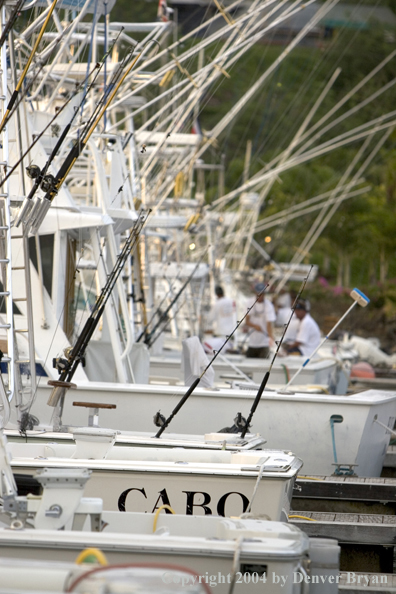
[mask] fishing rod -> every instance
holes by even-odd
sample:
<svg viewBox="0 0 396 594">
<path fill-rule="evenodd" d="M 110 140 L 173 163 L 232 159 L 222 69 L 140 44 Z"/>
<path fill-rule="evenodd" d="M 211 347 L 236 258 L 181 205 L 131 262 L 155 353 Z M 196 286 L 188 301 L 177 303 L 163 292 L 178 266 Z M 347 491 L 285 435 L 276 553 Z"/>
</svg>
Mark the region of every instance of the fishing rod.
<svg viewBox="0 0 396 594">
<path fill-rule="evenodd" d="M 240 377 L 245 379 L 248 383 L 252 384 L 254 383 L 252 379 L 248 376 L 231 361 L 224 355 L 220 355 L 220 359 L 229 366 L 240 375 Z M 216 350 L 207 342 L 205 342 L 204 345 L 206 348 L 210 348 L 210 350 L 213 354 Z"/>
<path fill-rule="evenodd" d="M 104 55 L 101 61 L 97 63 L 83 83 L 78 86 L 81 88 L 94 71 L 95 74 L 85 91 L 78 107 L 75 107 L 74 112 L 68 123 L 64 128 L 56 143 L 43 168 L 33 164 L 29 165 L 26 169 L 29 177 L 35 181 L 19 212 L 14 224 L 17 228 L 24 219 L 25 221 L 34 204 L 32 200 L 40 185 L 44 190 L 47 186 L 47 182 L 51 183 L 51 174 L 48 181 L 46 177 L 47 172 L 66 138 L 77 115 L 84 104 L 88 94 L 95 84 L 100 73 L 107 58 L 110 54 L 124 28 L 122 27 L 112 45 Z M 63 109 L 73 97 L 72 95 L 63 106 Z M 60 110 L 51 121 L 52 122 L 61 110 Z M 27 152 L 31 150 L 30 146 Z"/>
<path fill-rule="evenodd" d="M 36 144 L 73 99 L 86 85 L 89 79 L 96 70 L 101 70 L 103 61 L 96 63 L 92 69 L 82 82 L 76 87 L 74 94 L 71 94 L 70 96 L 56 112 L 47 124 L 39 134 L 35 134 L 32 142 L 11 169 L 7 169 L 7 174 L 0 182 L 0 189 L 11 176 L 24 159 Z M 37 76 L 32 78 L 31 82 L 27 86 L 22 96 L 20 96 L 16 107 L 18 107 Z M 104 57 L 105 60 L 117 41 L 119 36 L 124 28 L 122 27 L 110 49 Z M 79 110 L 86 98 L 85 94 L 77 109 Z M 43 69 L 43 65 L 41 65 L 39 72 Z M 93 83 L 95 82 L 99 72 L 98 72 Z"/>
<path fill-rule="evenodd" d="M 96 120 L 102 108 L 109 96 L 109 95 L 119 81 L 122 74 L 125 68 L 133 53 L 135 48 L 131 48 L 126 54 L 119 64 L 113 73 L 110 81 L 104 92 L 101 96 L 99 100 L 94 107 L 92 112 L 84 126 L 82 130 L 79 131 L 78 136 L 78 141 L 83 141 L 93 124 Z M 137 60 L 139 56 L 137 56 L 136 59 Z"/>
<path fill-rule="evenodd" d="M 78 365 L 83 359 L 89 342 L 103 314 L 107 302 L 113 290 L 127 260 L 131 252 L 136 245 L 143 227 L 151 211 L 151 209 L 145 213 L 141 211 L 138 216 L 122 249 L 118 256 L 112 271 L 109 274 L 105 285 L 97 298 L 90 315 L 85 324 L 75 344 L 75 346 L 65 350 L 66 358 L 59 358 L 54 361 L 56 367 L 60 374 L 58 382 L 70 382 L 73 377 Z M 58 400 L 56 393 L 57 387 L 56 386 L 50 396 L 50 400 Z"/>
<path fill-rule="evenodd" d="M 237 323 L 230 335 L 226 337 L 226 339 L 218 351 L 214 351 L 214 356 L 202 372 L 200 376 L 196 378 L 192 384 L 176 406 L 168 418 L 166 420 L 160 412 L 155 415 L 154 420 L 155 424 L 161 428 L 154 437 L 159 438 L 168 426 L 174 417 L 182 407 L 195 389 L 204 375 L 211 366 L 224 347 L 236 332 L 251 310 L 255 305 L 260 297 L 262 296 L 269 285 L 267 284 L 261 292 L 257 296 L 254 302 L 247 310 L 242 318 Z"/>
<path fill-rule="evenodd" d="M 158 328 L 164 320 L 166 320 L 168 312 L 172 309 L 173 306 L 177 301 L 187 286 L 192 279 L 201 263 L 205 255 L 207 250 L 206 249 L 202 257 L 197 263 L 192 272 L 180 289 L 171 301 L 165 311 L 160 315 L 159 319 L 155 325 L 151 332 L 147 333 L 147 330 L 151 322 L 154 317 L 159 311 L 159 306 L 155 311 L 151 319 L 146 325 L 139 336 L 136 342 L 140 342 L 143 336 L 145 336 L 144 343 L 149 347 L 154 343 L 153 336 Z"/>
<path fill-rule="evenodd" d="M 187 301 L 187 297 L 185 297 L 184 301 L 180 303 L 176 311 L 174 312 L 172 317 L 168 317 L 165 321 L 164 325 L 162 326 L 161 331 L 156 334 L 152 339 L 149 346 L 151 347 L 158 339 L 165 330 L 170 322 L 171 322 L 176 319 L 177 316 L 179 312 L 186 303 Z"/>
<path fill-rule="evenodd" d="M 293 303 L 291 314 L 287 323 L 284 327 L 282 335 L 279 341 L 276 341 L 277 347 L 270 364 L 269 368 L 265 374 L 257 393 L 245 424 L 241 432 L 241 438 L 244 438 L 250 426 L 254 414 L 257 408 L 269 379 L 275 360 L 278 354 L 285 336 L 290 324 L 295 311 L 296 306 L 304 290 L 313 267 L 312 265 L 306 277 L 303 282 L 302 286 Z"/>
<path fill-rule="evenodd" d="M 16 102 L 13 107 L 12 111 L 9 115 L 7 122 L 8 122 L 10 118 L 20 106 L 22 102 L 28 95 L 31 88 L 36 81 L 38 77 L 45 67 L 44 63 L 40 61 L 36 72 L 33 72 L 31 77 L 29 81 L 25 83 L 23 92 L 19 94 Z M 57 113 L 46 126 L 43 132 L 37 135 L 34 135 L 34 140 L 27 150 L 20 158 L 17 163 L 10 172 L 8 169 L 8 165 L 4 167 L 4 171 L 8 173 L 3 180 L 0 181 L 0 188 L 19 165 L 28 152 L 30 151 L 43 134 L 53 122 L 56 117 L 60 114 L 64 107 L 62 106 Z M 10 43 L 14 43 L 13 39 L 12 37 Z M 54 50 L 56 46 L 56 43 L 55 46 L 52 50 L 51 55 Z M 60 39 L 56 42 L 59 43 Z M 12 36 L 12 30 L 10 34 Z"/>
<path fill-rule="evenodd" d="M 58 0 L 53 0 L 51 6 L 36 40 L 26 64 L 15 89 L 12 95 L 8 104 L 2 120 L 0 124 L 0 133 L 2 132 L 10 117 L 12 109 L 18 96 L 21 87 L 23 83 L 29 68 L 43 36 L 46 28 L 54 10 Z"/>
<path fill-rule="evenodd" d="M 2 34 L 0 38 L 0 48 L 3 46 L 10 31 L 13 27 L 16 21 L 20 14 L 20 11 L 25 1 L 26 0 L 18 0 L 17 4 L 15 5 L 3 30 Z M 0 9 L 4 6 L 5 0 L 1 1 Z"/>
<path fill-rule="evenodd" d="M 35 135 L 32 142 L 17 162 L 8 172 L 6 176 L 0 181 L 0 187 L 5 183 L 27 155 L 59 116 L 67 106 L 71 102 L 75 95 L 85 88 L 89 79 L 96 70 L 98 70 L 95 78 L 89 86 L 89 89 L 85 92 L 82 100 L 76 109 L 79 111 L 83 105 L 83 104 L 90 89 L 96 81 L 104 62 L 114 47 L 119 37 L 124 29 L 122 26 L 118 34 L 111 47 L 106 53 L 100 62 L 97 62 L 95 65 L 85 78 L 76 88 L 74 94 L 71 95 L 56 112 L 48 123 L 39 134 Z"/>
<path fill-rule="evenodd" d="M 365 307 L 369 304 L 370 300 L 367 296 L 358 289 L 354 288 L 351 292 L 350 295 L 354 301 L 349 308 L 333 327 L 316 348 L 312 353 L 309 358 L 307 358 L 299 369 L 295 373 L 285 387 L 286 390 L 299 374 L 308 364 L 314 356 L 341 323 L 351 311 L 358 303 L 361 307 Z"/>
<path fill-rule="evenodd" d="M 125 69 L 125 67 L 134 50 L 130 50 L 120 64 L 113 76 L 112 80 L 85 126 L 61 166 L 56 176 L 50 174 L 45 177 L 45 184 L 42 189 L 46 192 L 43 198 L 37 201 L 38 206 L 32 217 L 24 220 L 25 225 L 24 234 L 31 232 L 34 233 L 38 230 L 48 211 L 54 198 L 55 198 L 75 163 L 83 151 L 89 140 L 114 97 L 127 76 L 132 70 L 135 65 L 148 50 L 152 43 L 158 43 L 158 40 L 149 40 L 139 54 L 134 57 Z"/>
<path fill-rule="evenodd" d="M 10 177 L 24 159 L 32 149 L 63 111 L 72 100 L 77 93 L 84 87 L 86 83 L 89 78 L 98 67 L 99 63 L 94 66 L 84 81 L 78 85 L 74 94 L 70 96 L 53 116 L 48 123 L 38 135 L 34 135 L 34 139 L 16 163 L 9 169 L 7 174 L 0 182 L 0 186 L 1 188 L 4 184 Z M 81 103 L 78 108 L 78 110 L 81 106 Z"/>
<path fill-rule="evenodd" d="M 167 292 L 161 301 L 158 305 L 156 309 L 153 313 L 150 319 L 145 326 L 143 330 L 139 336 L 136 342 L 139 342 L 140 340 L 146 332 L 149 326 L 153 321 L 155 317 L 161 310 L 162 305 L 171 294 L 172 293 L 172 289 L 174 285 L 172 286 L 170 282 L 169 282 L 170 286 L 169 290 Z M 179 280 L 181 273 L 182 269 L 181 267 L 176 277 L 174 278 L 173 283 L 174 283 L 178 280 Z M 163 278 L 170 281 L 169 280 L 165 273 L 163 277 Z"/>
</svg>

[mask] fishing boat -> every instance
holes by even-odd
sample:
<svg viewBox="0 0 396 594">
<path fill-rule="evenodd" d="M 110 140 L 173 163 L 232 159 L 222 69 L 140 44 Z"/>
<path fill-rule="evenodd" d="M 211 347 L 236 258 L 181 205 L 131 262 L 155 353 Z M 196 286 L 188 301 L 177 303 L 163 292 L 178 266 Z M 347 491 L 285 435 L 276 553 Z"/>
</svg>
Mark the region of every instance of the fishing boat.
<svg viewBox="0 0 396 594">
<path fill-rule="evenodd" d="M 121 317 L 114 304 L 106 309 L 104 327 L 94 336 L 86 353 L 86 374 L 79 369 L 75 379 L 99 379 L 124 383 L 148 381 L 148 354 L 138 340 L 142 328 L 158 320 L 155 284 L 169 287 L 166 305 L 186 276 L 169 275 L 170 254 L 176 247 L 167 234 L 184 230 L 183 243 L 189 242 L 193 212 L 202 207 L 199 196 L 184 197 L 182 183 L 191 161 L 196 166 L 202 144 L 208 147 L 208 140 L 201 135 L 187 133 L 203 92 L 218 80 L 243 52 L 282 21 L 306 8 L 304 4 L 288 7 L 274 19 L 265 2 L 258 2 L 234 23 L 226 22 L 194 47 L 164 63 L 168 47 L 156 55 L 158 43 L 163 43 L 174 25 L 169 19 L 144 25 L 128 24 L 128 36 L 117 23 L 99 23 L 100 15 L 111 7 L 100 4 L 92 23 L 84 23 L 84 14 L 93 14 L 93 2 L 81 2 L 77 18 L 71 21 L 71 13 L 67 12 L 58 36 L 45 31 L 40 59 L 45 60 L 53 50 L 52 61 L 37 73 L 33 80 L 35 104 L 31 98 L 26 108 L 7 115 L 7 160 L 14 165 L 6 182 L 16 229 L 24 228 L 23 239 L 11 232 L 7 249 L 13 244 L 13 264 L 8 272 L 12 276 L 14 299 L 20 304 L 14 313 L 17 354 L 18 390 L 24 393 L 17 410 L 26 407 L 26 377 L 31 378 L 31 396 L 36 393 L 36 375 L 56 379 L 57 371 L 51 368 L 52 362 L 72 346 L 73 314 L 70 310 L 71 295 L 79 303 L 79 294 L 75 295 L 73 277 L 80 275 L 79 288 L 87 306 L 92 287 L 90 279 L 95 270 L 97 284 L 104 284 L 108 271 L 115 262 L 117 249 L 136 216 L 135 198 L 148 208 L 155 204 L 142 237 L 144 258 L 138 257 L 142 278 L 128 263 L 123 282 L 117 281 L 117 299 L 120 305 Z M 195 262 L 182 262 L 184 268 L 200 264 L 189 280 L 183 298 L 190 294 L 191 302 L 175 303 L 171 310 L 174 320 L 169 323 L 173 333 L 178 333 L 177 310 L 180 319 L 190 307 L 188 323 L 193 334 L 197 334 L 197 320 L 210 268 L 201 261 L 206 249 L 194 253 Z M 65 181 L 43 201 L 39 186 L 45 176 L 47 185 L 65 160 L 74 133 L 93 117 L 95 126 L 84 132 L 89 135 Z M 183 64 L 224 35 L 230 33 L 226 46 L 209 65 L 198 65 L 196 73 L 185 72 Z M 98 91 L 98 84 L 113 88 L 125 73 L 126 89 L 121 88 L 113 103 L 105 101 Z M 307 34 L 329 7 L 324 7 L 290 45 L 289 51 Z M 211 23 L 207 23 L 170 46 L 169 52 L 173 52 Z M 79 53 L 65 63 L 64 49 L 68 42 L 79 44 Z M 324 383 L 331 392 L 336 382 L 313 374 L 307 381 L 312 384 Z M 147 102 L 144 96 L 146 87 L 159 84 L 155 98 Z M 146 299 L 127 300 L 136 284 L 136 292 L 148 290 Z M 166 88 L 166 81 L 174 76 L 176 70 L 183 75 L 176 85 Z M 29 36 L 40 29 L 41 20 L 37 17 L 29 27 Z M 100 116 L 107 123 L 106 133 L 102 133 L 96 128 Z M 30 163 L 27 177 L 21 155 L 29 155 Z M 118 60 L 122 44 L 127 45 L 127 59 Z M 89 48 L 89 62 L 79 62 L 84 48 Z M 13 340 L 3 352 L 14 359 Z M 136 123 L 144 111 L 150 116 L 140 127 Z M 143 29 L 147 36 L 139 43 L 130 36 L 142 34 Z M 29 248 L 35 265 L 25 265 Z M 59 0 L 58 8 L 70 9 L 67 0 Z M 133 52 L 138 64 L 134 70 L 128 52 Z M 66 131 L 64 146 L 58 147 L 59 135 Z M 153 199 L 159 187 L 162 193 L 156 205 Z M 211 137 L 211 143 L 224 126 L 224 122 Z M 3 76 L 12 75 L 5 62 Z M 152 256 L 160 246 L 160 261 Z M 212 21 L 225 21 L 220 12 Z M 155 108 L 170 97 L 167 107 Z M 101 46 L 105 49 L 102 62 L 98 53 Z M 14 57 L 13 77 L 19 73 Z M 40 239 L 28 242 L 29 233 Z M 106 241 L 105 259 L 100 256 Z M 62 103 L 61 90 L 68 99 Z M 4 342 L 9 339 L 4 326 Z M 64 293 L 68 279 L 73 281 Z M 99 64 L 96 78 L 94 64 Z M 3 362 L 3 374 L 8 370 Z M 215 256 L 212 246 L 210 258 Z"/>
<path fill-rule="evenodd" d="M 239 452 L 192 450 L 180 448 L 149 448 L 112 445 L 111 436 L 114 432 L 86 429 L 82 429 L 74 435 L 75 443 L 33 443 L 9 442 L 8 447 L 13 471 L 20 474 L 33 475 L 38 469 L 51 468 L 84 468 L 93 473 L 86 487 L 86 496 L 100 496 L 103 500 L 105 510 L 110 510 L 151 512 L 161 504 L 169 504 L 177 513 L 230 516 L 243 514 L 248 507 L 255 487 L 257 492 L 253 508 L 255 514 L 265 513 L 270 519 L 287 521 L 295 479 L 302 465 L 301 461 L 290 452 L 272 450 Z"/>
<path fill-rule="evenodd" d="M 265 447 L 276 449 L 288 448 L 304 461 L 304 473 L 311 474 L 353 473 L 359 476 L 380 476 L 395 419 L 396 392 L 380 390 L 370 390 L 347 396 L 299 393 L 290 389 L 284 392 L 264 390 L 250 429 L 266 437 Z M 116 388 L 110 384 L 90 383 L 85 387 L 82 383 L 76 390 L 70 391 L 65 401 L 62 418 L 63 430 L 70 434 L 76 426 L 84 427 L 88 424 L 87 409 L 91 411 L 90 416 L 100 418 L 101 426 L 121 430 L 123 437 L 119 437 L 124 443 L 139 444 L 143 438 L 154 448 L 162 439 L 168 440 L 166 431 L 158 440 L 155 435 L 158 430 L 153 423 L 153 411 L 161 411 L 168 415 L 182 399 L 185 394 L 185 388 L 174 386 L 125 386 Z M 246 419 L 257 394 L 257 389 L 210 389 L 197 387 L 177 414 L 172 418 L 171 431 L 181 434 L 192 432 L 206 433 L 220 431 L 220 435 L 212 435 L 219 445 L 223 442 L 224 430 L 229 431 L 240 412 Z M 51 407 L 47 407 L 47 416 L 42 418 L 52 436 Z M 43 430 L 28 432 L 43 442 Z M 76 396 L 80 397 L 85 406 L 74 406 Z M 89 396 L 94 390 L 96 403 L 92 402 Z M 233 428 L 236 434 L 242 431 L 242 426 Z M 59 433 L 55 439 L 66 439 Z M 52 392 L 47 387 L 47 398 Z M 142 429 L 146 430 L 145 435 L 139 434 Z M 313 439 L 316 445 L 312 448 Z"/>
<path fill-rule="evenodd" d="M 60 561 L 54 562 L 37 560 L 35 561 L 10 559 L 4 560 L 0 559 L 0 564 L 3 569 L 1 579 L 4 586 L 1 590 L 2 594 L 6 591 L 21 594 L 32 591 L 31 584 L 32 579 L 36 585 L 35 592 L 43 594 L 49 591 L 53 594 L 60 594 L 64 592 L 65 585 L 78 579 L 86 592 L 94 593 L 105 585 L 107 592 L 114 594 L 120 586 L 131 589 L 137 594 L 166 594 L 186 592 L 190 594 L 210 594 L 211 590 L 201 578 L 201 585 L 195 572 L 180 564 L 174 566 L 160 563 L 140 564 L 129 563 L 124 569 L 106 564 L 106 572 L 99 569 L 94 577 L 85 563 L 68 563 Z M 88 553 L 87 558 L 94 559 L 94 555 L 89 556 L 90 551 L 86 549 L 81 553 Z M 31 577 L 25 581 L 21 576 L 27 574 Z M 95 552 L 96 556 L 104 558 L 103 553 Z M 73 589 L 77 592 L 76 583 Z M 46 580 L 40 581 L 44 575 Z"/>
<path fill-rule="evenodd" d="M 84 587 L 84 592 L 97 592 L 99 587 L 112 593 L 115 581 L 119 587 L 132 588 L 140 576 L 144 586 L 151 581 L 159 588 L 163 588 L 162 581 L 173 589 L 156 590 L 142 589 L 135 592 L 196 592 L 200 582 L 221 593 L 229 593 L 234 581 L 233 592 L 254 594 L 265 590 L 271 594 L 294 594 L 298 592 L 336 594 L 338 590 L 339 547 L 333 539 L 310 539 L 296 527 L 286 524 L 250 519 L 220 520 L 216 518 L 190 518 L 160 515 L 153 535 L 153 514 L 124 514 L 118 525 L 111 515 L 103 515 L 109 523 L 104 532 L 96 533 L 24 529 L 17 531 L 0 529 L 0 553 L 3 558 L 0 568 L 0 578 L 5 587 L 25 591 L 29 588 L 27 577 L 34 582 L 38 591 L 62 592 L 62 584 L 68 584 L 68 591 L 81 591 L 76 586 Z M 73 561 L 94 554 L 99 558 L 108 560 L 109 565 L 76 565 Z M 184 587 L 178 591 L 173 584 L 179 580 Z M 183 582 L 183 570 L 186 566 L 190 569 Z M 109 532 L 112 526 L 120 531 Z M 44 557 L 46 562 L 39 561 Z"/>
<path fill-rule="evenodd" d="M 198 577 L 210 576 L 203 583 L 218 587 L 221 592 L 257 592 L 268 582 L 268 590 L 275 594 L 286 591 L 295 592 L 295 583 L 309 583 L 312 576 L 323 575 L 329 583 L 329 592 L 336 593 L 339 558 L 339 548 L 336 542 L 310 539 L 299 529 L 287 523 L 269 521 L 263 509 L 258 516 L 254 510 L 253 498 L 260 498 L 257 484 L 245 514 L 231 519 L 225 519 L 206 513 L 202 516 L 174 515 L 174 509 L 167 503 L 158 506 L 155 513 L 136 513 L 125 511 L 103 511 L 104 502 L 96 497 L 87 497 L 87 488 L 93 477 L 87 468 L 50 468 L 50 459 L 47 467 L 37 472 L 36 477 L 42 488 L 40 495 L 17 495 L 16 487 L 6 450 L 6 439 L 1 435 L 0 445 L 1 493 L 4 502 L 0 510 L 0 575 L 3 586 L 25 589 L 27 584 L 22 577 L 23 572 L 18 572 L 19 578 L 15 575 L 15 567 L 31 567 L 30 580 L 36 575 L 35 588 L 50 590 L 69 580 L 69 592 L 87 577 L 83 566 L 72 565 L 75 559 L 82 561 L 91 553 L 101 562 L 121 565 L 124 571 L 132 565 L 141 567 L 146 579 L 158 577 L 158 571 L 151 572 L 153 564 L 164 570 L 162 576 L 172 583 L 179 575 L 181 561 Z M 126 571 L 117 576 L 131 586 L 131 577 L 138 577 Z M 44 558 L 47 564 L 45 573 L 37 561 Z"/>
</svg>

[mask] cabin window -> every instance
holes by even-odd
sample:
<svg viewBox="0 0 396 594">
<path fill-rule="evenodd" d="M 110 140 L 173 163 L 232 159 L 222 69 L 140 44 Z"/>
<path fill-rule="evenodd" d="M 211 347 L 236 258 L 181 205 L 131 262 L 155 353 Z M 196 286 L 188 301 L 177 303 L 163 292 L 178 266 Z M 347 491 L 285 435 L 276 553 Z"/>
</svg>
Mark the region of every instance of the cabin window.
<svg viewBox="0 0 396 594">
<path fill-rule="evenodd" d="M 49 235 L 43 235 L 38 238 L 40 246 L 41 257 L 44 285 L 51 298 L 52 296 L 53 264 L 54 250 L 54 234 Z M 36 246 L 36 242 L 34 236 L 29 239 L 29 245 L 30 259 L 38 272 L 38 267 Z"/>
</svg>

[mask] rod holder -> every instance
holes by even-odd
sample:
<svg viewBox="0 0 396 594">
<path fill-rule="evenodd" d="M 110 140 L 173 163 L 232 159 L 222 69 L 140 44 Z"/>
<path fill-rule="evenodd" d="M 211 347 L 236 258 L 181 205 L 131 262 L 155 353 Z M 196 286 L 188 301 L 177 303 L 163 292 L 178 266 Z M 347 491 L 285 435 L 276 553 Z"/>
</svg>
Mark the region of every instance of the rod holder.
<svg viewBox="0 0 396 594">
<path fill-rule="evenodd" d="M 39 205 L 37 215 L 34 221 L 31 226 L 31 231 L 30 231 L 33 235 L 37 233 L 51 205 L 51 201 L 46 198 L 43 198 L 41 204 Z"/>
<path fill-rule="evenodd" d="M 53 415 L 52 421 L 54 431 L 59 431 L 62 426 L 62 417 L 65 397 L 68 390 L 77 388 L 77 385 L 73 383 L 59 380 L 49 380 L 48 385 L 52 386 L 53 389 L 47 402 L 47 404 L 55 409 Z"/>
<path fill-rule="evenodd" d="M 14 222 L 14 226 L 17 227 L 23 222 L 25 222 L 29 217 L 33 207 L 34 203 L 34 201 L 25 197 L 25 198 L 20 208 L 17 216 Z"/>
</svg>

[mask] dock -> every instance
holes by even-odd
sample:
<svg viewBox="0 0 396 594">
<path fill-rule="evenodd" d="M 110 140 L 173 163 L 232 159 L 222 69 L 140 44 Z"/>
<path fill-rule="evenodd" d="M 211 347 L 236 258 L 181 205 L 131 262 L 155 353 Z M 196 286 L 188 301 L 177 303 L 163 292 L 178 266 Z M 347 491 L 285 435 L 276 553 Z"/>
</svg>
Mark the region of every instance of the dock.
<svg viewBox="0 0 396 594">
<path fill-rule="evenodd" d="M 388 573 L 393 575 L 394 567 L 394 548 L 396 544 L 396 478 L 378 477 L 380 478 L 344 476 L 319 476 L 311 477 L 299 476 L 296 482 L 293 495 L 290 521 L 311 536 L 337 539 L 341 548 L 341 569 L 354 572 Z M 370 593 L 367 584 L 364 584 L 365 591 Z M 352 591 L 352 583 L 345 591 Z"/>
<path fill-rule="evenodd" d="M 292 510 L 289 517 L 291 522 L 311 537 L 332 538 L 337 540 L 341 548 L 340 566 L 342 570 L 356 572 L 369 571 L 373 573 L 394 573 L 394 551 L 396 543 L 396 515 L 312 512 L 299 510 Z"/>
<path fill-rule="evenodd" d="M 298 511 L 293 510 L 290 514 L 290 522 L 296 525 L 310 536 L 315 537 L 321 537 L 337 539 L 339 543 L 372 544 L 392 547 L 396 545 L 396 515 L 334 513 Z"/>
<path fill-rule="evenodd" d="M 311 477 L 299 476 L 294 487 L 292 504 L 294 508 L 309 511 L 346 513 L 350 512 L 361 513 L 375 513 L 392 515 L 396 514 L 396 478 L 378 477 L 380 478 L 345 476 L 319 476 Z"/>
</svg>

